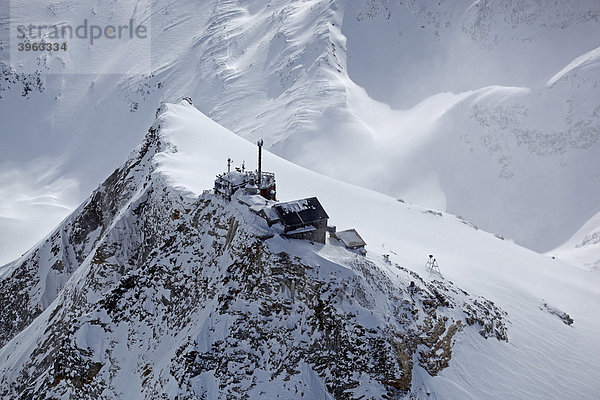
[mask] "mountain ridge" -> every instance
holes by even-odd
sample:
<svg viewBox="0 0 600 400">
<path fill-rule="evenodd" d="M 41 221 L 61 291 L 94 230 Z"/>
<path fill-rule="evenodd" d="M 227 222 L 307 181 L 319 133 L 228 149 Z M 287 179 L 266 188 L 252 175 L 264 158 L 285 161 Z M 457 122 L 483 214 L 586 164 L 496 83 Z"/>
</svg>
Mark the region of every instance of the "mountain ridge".
<svg viewBox="0 0 600 400">
<path fill-rule="evenodd" d="M 263 167 L 277 174 L 278 195 L 284 200 L 317 194 L 336 226 L 355 226 L 369 245 L 366 258 L 329 243 L 325 246 L 268 235 L 268 224 L 236 201 L 229 203 L 206 192 L 226 155 L 240 162 L 256 151 L 253 145 L 207 118 L 186 102 L 162 106 L 144 145 L 106 181 L 80 210 L 101 210 L 105 219 L 83 230 L 90 239 L 82 261 L 47 309 L 36 316 L 27 308 L 19 319 L 33 321 L 0 349 L 0 390 L 6 394 L 90 397 L 157 397 L 237 396 L 298 395 L 339 398 L 365 397 L 418 398 L 510 397 L 519 398 L 591 397 L 597 390 L 597 373 L 593 367 L 599 350 L 594 339 L 600 331 L 593 307 L 600 297 L 596 277 L 494 237 L 462 219 L 402 202 L 386 196 L 324 177 L 264 152 Z M 431 274 L 421 263 L 432 250 L 440 262 L 442 275 Z M 341 356 L 350 370 L 336 366 Z M 3 272 L 2 283 L 12 281 Z M 55 263 L 52 257 L 41 270 Z M 275 378 L 276 386 L 265 384 Z"/>
<path fill-rule="evenodd" d="M 272 3 L 267 7 L 259 2 L 214 2 L 200 8 L 181 3 L 154 2 L 151 17 L 154 48 L 154 72 L 145 76 L 97 76 L 45 75 L 73 71 L 41 70 L 31 77 L 16 70 L 2 70 L 11 83 L 4 87 L 2 114 L 8 138 L 3 149 L 5 175 L 0 176 L 4 187 L 10 187 L 12 172 L 24 172 L 22 180 L 35 181 L 37 158 L 46 156 L 50 175 L 37 182 L 0 193 L 10 207 L 1 215 L 24 221 L 21 225 L 5 220 L 10 229 L 37 232 L 50 229 L 52 225 L 37 229 L 29 217 L 41 203 L 21 199 L 34 197 L 36 187 L 46 184 L 56 200 L 43 202 L 47 216 L 55 212 L 54 223 L 63 218 L 126 154 L 141 138 L 140 134 L 121 135 L 124 123 L 141 133 L 159 103 L 191 96 L 202 112 L 250 141 L 263 136 L 267 147 L 283 157 L 314 170 L 416 203 L 461 215 L 537 251 L 546 251 L 563 243 L 597 212 L 598 179 L 589 173 L 597 164 L 597 68 L 588 68 L 546 88 L 544 84 L 577 58 L 595 51 L 599 10 L 595 2 L 558 2 L 547 8 L 536 3 L 484 2 L 395 3 L 391 1 Z M 468 95 L 496 87 L 523 87 L 531 93 L 488 97 L 476 100 Z M 54 9 L 60 19 L 92 18 L 85 7 Z M 479 167 L 478 175 L 452 167 L 463 159 Z M 3 255 L 19 244 L 7 236 Z M 105 8 L 95 8 L 95 18 L 101 22 Z M 32 106 L 38 118 L 24 117 Z M 451 138 L 453 145 L 450 155 L 444 143 Z M 449 159 L 438 165 L 437 156 Z M 544 202 L 535 196 L 542 189 Z M 539 186 L 530 191 L 530 181 Z M 47 64 L 58 69 L 60 62 Z"/>
<path fill-rule="evenodd" d="M 471 296 L 447 281 L 424 281 L 418 274 L 396 265 L 388 269 L 347 250 L 328 245 L 317 253 L 311 244 L 281 239 L 260 240 L 269 229 L 265 222 L 234 201 L 230 203 L 208 193 L 196 197 L 167 185 L 164 173 L 156 170 L 156 154 L 168 155 L 185 151 L 159 136 L 160 116 L 137 151 L 118 169 L 41 246 L 7 269 L 17 272 L 26 268 L 45 270 L 37 255 L 55 243 L 62 232 L 70 233 L 75 254 L 81 242 L 77 268 L 57 268 L 60 259 L 49 267 L 69 275 L 53 298 L 37 292 L 41 307 L 12 318 L 28 325 L 14 336 L 17 329 L 2 330 L 0 393 L 25 398 L 56 396 L 71 398 L 154 398 L 168 394 L 183 398 L 239 396 L 245 391 L 253 396 L 280 393 L 317 395 L 329 398 L 388 397 L 399 398 L 425 388 L 413 387 L 413 364 L 433 377 L 449 365 L 454 337 L 462 331 L 506 341 L 505 313 L 488 300 Z M 13 284 L 1 293 L 14 293 L 14 284 L 39 288 L 34 279 L 25 284 L 14 276 L 4 276 L 3 283 Z M 52 254 L 71 253 L 63 247 Z M 235 378 L 240 368 L 247 378 Z"/>
</svg>

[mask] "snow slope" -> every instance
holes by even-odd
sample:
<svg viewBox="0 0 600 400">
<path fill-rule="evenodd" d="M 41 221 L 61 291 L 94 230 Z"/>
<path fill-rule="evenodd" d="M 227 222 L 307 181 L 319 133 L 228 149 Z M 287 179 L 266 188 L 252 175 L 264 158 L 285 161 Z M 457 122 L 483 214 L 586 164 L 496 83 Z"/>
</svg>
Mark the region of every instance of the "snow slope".
<svg viewBox="0 0 600 400">
<path fill-rule="evenodd" d="M 448 369 L 426 384 L 439 389 L 442 398 L 465 398 L 465 393 L 477 398 L 593 398 L 598 392 L 599 373 L 596 367 L 600 351 L 596 338 L 599 333 L 600 280 L 596 274 L 573 269 L 558 261 L 550 259 L 481 231 L 448 214 L 438 215 L 420 207 L 403 204 L 390 197 L 326 178 L 299 168 L 267 152 L 262 168 L 276 172 L 279 197 L 284 201 L 312 195 L 317 196 L 331 217 L 331 222 L 341 229 L 355 227 L 367 243 L 373 259 L 384 253 L 391 254 L 390 259 L 425 276 L 424 264 L 428 254 L 433 253 L 439 259 L 443 276 L 468 291 L 488 298 L 508 313 L 510 346 L 486 341 L 485 348 L 469 341 L 459 344 L 456 357 Z M 158 168 L 169 178 L 172 185 L 195 194 L 211 186 L 215 165 L 224 165 L 226 157 L 244 161 L 254 152 L 253 146 L 215 124 L 192 108 L 184 105 L 169 106 L 162 127 L 165 137 L 179 149 L 177 154 L 159 155 Z M 567 327 L 555 317 L 539 310 L 545 302 L 568 313 L 576 321 L 573 327 Z M 454 383 L 465 392 L 450 390 Z M 194 149 L 202 152 L 203 157 L 194 156 Z M 205 135 L 209 131 L 219 134 Z"/>
<path fill-rule="evenodd" d="M 195 3 L 158 0 L 146 11 L 143 3 L 125 2 L 123 15 L 139 16 L 152 27 L 152 73 L 147 75 L 79 75 L 70 59 L 85 60 L 88 47 L 74 47 L 67 59 L 49 57 L 38 74 L 29 75 L 3 67 L 4 80 L 0 83 L 1 157 L 2 232 L 11 231 L 0 240 L 0 263 L 11 259 L 27 249 L 81 200 L 141 138 L 141 133 L 160 101 L 176 101 L 189 94 L 201 111 L 239 135 L 253 141 L 262 136 L 271 151 L 312 170 L 417 203 L 458 214 L 529 247 L 545 251 L 561 244 L 598 211 L 599 179 L 595 172 L 598 166 L 598 67 L 593 61 L 597 47 L 599 9 L 596 1 L 558 1 L 545 6 L 538 2 L 481 1 L 401 2 L 382 0 L 346 1 L 207 1 L 200 8 Z M 92 7 L 68 2 L 16 1 L 11 6 L 31 12 L 32 19 L 45 22 L 90 20 L 106 24 L 114 13 L 113 5 L 101 2 Z M 2 21 L 0 56 L 7 60 L 6 35 L 11 22 L 8 13 Z M 108 66 L 130 59 L 118 53 L 105 53 Z M 54 196 L 38 200 L 40 185 Z M 35 216 L 42 209 L 48 223 L 40 223 Z M 25 183 L 15 187 L 14 176 Z M 49 172 L 40 176 L 40 165 Z"/>
<path fill-rule="evenodd" d="M 201 283 L 192 276 L 224 277 L 220 261 L 211 269 L 189 273 L 187 265 L 205 265 L 195 258 L 227 245 L 233 229 L 228 215 L 245 220 L 238 229 L 244 233 L 232 242 L 233 249 L 254 242 L 251 231 L 268 229 L 237 206 L 223 208 L 201 193 L 212 186 L 214 175 L 225 169 L 228 156 L 252 169 L 255 146 L 207 118 L 186 102 L 163 105 L 153 128 L 161 144 L 158 154 L 144 153 L 151 164 L 132 158 L 107 181 L 133 188 L 113 191 L 126 200 L 116 214 L 100 212 L 110 223 L 98 246 L 90 242 L 85 261 L 74 271 L 54 302 L 27 328 L 0 350 L 0 367 L 18 388 L 24 378 L 18 371 L 36 366 L 43 377 L 27 390 L 43 389 L 46 382 L 59 381 L 58 390 L 75 390 L 82 376 L 90 380 L 83 392 L 99 394 L 106 379 L 113 379 L 111 389 L 103 395 L 148 396 L 164 393 L 169 397 L 217 392 L 223 367 L 213 367 L 220 373 L 189 373 L 173 365 L 200 365 L 200 371 L 211 371 L 210 345 L 219 346 L 219 331 L 234 332 L 239 322 L 206 317 L 212 306 L 225 307 L 222 298 L 199 311 L 184 293 L 162 281 L 182 276 L 186 290 L 201 290 Z M 514 398 L 531 399 L 594 398 L 600 389 L 597 362 L 600 356 L 598 305 L 600 301 L 600 276 L 535 253 L 476 228 L 466 220 L 402 202 L 393 198 L 316 174 L 266 152 L 262 168 L 276 173 L 279 198 L 283 201 L 316 195 L 338 229 L 355 227 L 368 244 L 367 264 L 375 277 L 368 278 L 355 255 L 332 245 L 320 246 L 275 237 L 265 242 L 267 252 L 296 255 L 317 269 L 303 277 L 321 280 L 332 274 L 337 285 L 353 274 L 370 282 L 366 293 L 378 297 L 377 282 L 397 288 L 400 298 L 407 295 L 409 281 L 415 279 L 418 286 L 431 284 L 457 306 L 439 308 L 437 312 L 455 322 L 470 299 L 461 306 L 462 290 L 493 302 L 500 310 L 508 341 L 482 337 L 473 326 L 452 337 L 452 355 L 447 368 L 428 370 L 415 357 L 411 380 L 412 394 L 418 398 Z M 311 364 L 293 373 L 289 389 L 276 382 L 279 392 L 254 370 L 251 381 L 265 393 L 284 394 L 293 387 L 320 398 L 325 387 Z M 203 234 L 196 241 L 194 230 L 180 237 L 198 204 L 214 204 L 199 212 L 198 221 L 210 221 L 210 214 L 220 222 L 199 225 Z M 236 353 L 241 338 L 226 341 L 219 353 L 238 355 L 236 371 L 252 366 Z M 77 332 L 64 352 L 44 354 L 64 332 Z M 368 396 L 379 397 L 380 384 L 365 375 L 359 388 Z M 366 326 L 379 327 L 392 315 L 386 306 L 374 309 L 377 320 L 362 321 Z M 444 278 L 429 274 L 423 267 L 428 254 L 436 255 Z M 359 297 L 355 291 L 340 303 L 333 301 L 336 310 L 354 311 Z M 254 315 L 252 298 L 232 303 L 233 310 Z M 101 204 L 92 198 L 81 209 L 103 210 L 114 202 L 109 194 Z M 203 357 L 191 355 L 190 364 L 171 352 L 180 346 L 183 355 L 193 349 Z M 38 252 L 34 249 L 24 258 L 4 268 L 4 276 Z M 168 306 L 170 296 L 177 309 L 173 323 L 161 304 Z M 29 364 L 31 351 L 42 351 L 44 364 Z M 249 388 L 244 381 L 225 384 L 225 390 Z M 58 353 L 62 359 L 52 370 L 44 366 Z M 78 370 L 62 372 L 62 363 L 79 365 Z M 43 345 L 44 331 L 52 321 L 48 345 Z M 191 345 L 187 336 L 209 342 Z M 239 284 L 214 286 L 218 292 Z M 414 271 L 424 278 L 422 283 L 407 271 Z M 174 241 L 164 237 L 164 231 L 173 233 Z M 273 348 L 276 354 L 288 354 L 280 348 Z M 151 317 L 165 315 L 165 323 Z M 480 319 L 489 313 L 489 309 L 478 314 Z M 570 326 L 564 312 L 575 321 Z M 383 254 L 389 255 L 390 263 L 384 262 Z M 204 253 L 195 247 L 207 246 Z"/>
</svg>

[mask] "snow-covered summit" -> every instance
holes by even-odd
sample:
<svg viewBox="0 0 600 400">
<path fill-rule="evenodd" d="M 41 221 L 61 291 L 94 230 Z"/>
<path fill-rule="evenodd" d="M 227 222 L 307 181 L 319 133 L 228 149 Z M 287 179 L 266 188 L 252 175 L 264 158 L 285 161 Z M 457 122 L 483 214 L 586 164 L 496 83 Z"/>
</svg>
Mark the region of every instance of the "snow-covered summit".
<svg viewBox="0 0 600 400">
<path fill-rule="evenodd" d="M 271 228 L 243 204 L 206 193 L 229 157 L 252 168 L 255 146 L 212 121 L 186 102 L 164 105 L 142 145 L 54 232 L 20 259 L 2 268 L 1 293 L 5 303 L 0 354 L 0 394 L 12 396 L 131 398 L 226 396 L 333 398 L 427 397 L 448 398 L 591 398 L 598 390 L 598 322 L 596 307 L 600 299 L 598 274 L 577 270 L 475 228 L 467 220 L 400 202 L 396 199 L 315 174 L 267 152 L 262 162 L 265 168 L 276 173 L 281 201 L 317 196 L 336 226 L 357 229 L 370 248 L 366 258 L 333 243 L 322 245 L 263 234 Z M 423 265 L 431 252 L 437 257 L 442 275 L 432 274 Z"/>
</svg>

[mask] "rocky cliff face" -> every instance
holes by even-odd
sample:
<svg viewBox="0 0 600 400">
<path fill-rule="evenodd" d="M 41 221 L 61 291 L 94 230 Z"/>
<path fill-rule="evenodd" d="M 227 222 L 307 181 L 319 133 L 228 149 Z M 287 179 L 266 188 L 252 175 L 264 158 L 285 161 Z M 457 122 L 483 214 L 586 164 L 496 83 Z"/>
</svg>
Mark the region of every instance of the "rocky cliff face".
<svg viewBox="0 0 600 400">
<path fill-rule="evenodd" d="M 0 396 L 7 398 L 179 398 L 241 398 L 275 396 L 315 398 L 402 398 L 416 392 L 412 379 L 416 370 L 434 376 L 449 365 L 457 337 L 476 335 L 506 342 L 506 314 L 488 300 L 467 293 L 443 278 L 426 280 L 399 265 L 362 256 L 333 245 L 314 245 L 308 242 L 283 239 L 270 230 L 264 221 L 239 203 L 225 201 L 209 193 L 195 198 L 169 185 L 164 176 L 154 170 L 153 156 L 160 151 L 178 151 L 160 139 L 160 126 L 154 125 L 137 151 L 43 242 L 7 268 L 0 283 L 3 306 L 0 359 Z"/>
</svg>

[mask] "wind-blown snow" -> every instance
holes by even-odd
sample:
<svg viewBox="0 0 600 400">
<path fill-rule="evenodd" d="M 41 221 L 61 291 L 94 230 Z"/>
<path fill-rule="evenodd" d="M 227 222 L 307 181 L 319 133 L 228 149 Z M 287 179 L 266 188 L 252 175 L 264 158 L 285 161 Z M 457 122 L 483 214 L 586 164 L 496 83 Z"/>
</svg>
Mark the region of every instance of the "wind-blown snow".
<svg viewBox="0 0 600 400">
<path fill-rule="evenodd" d="M 50 231 L 75 208 L 79 199 L 78 180 L 63 177 L 56 171 L 60 168 L 47 160 L 37 160 L 24 168 L 19 168 L 9 162 L 0 162 L 0 265 L 10 261 L 17 255 L 21 255 L 31 247 L 33 238 L 39 238 L 40 233 Z"/>
</svg>

